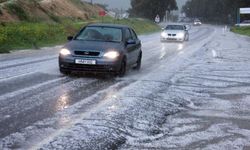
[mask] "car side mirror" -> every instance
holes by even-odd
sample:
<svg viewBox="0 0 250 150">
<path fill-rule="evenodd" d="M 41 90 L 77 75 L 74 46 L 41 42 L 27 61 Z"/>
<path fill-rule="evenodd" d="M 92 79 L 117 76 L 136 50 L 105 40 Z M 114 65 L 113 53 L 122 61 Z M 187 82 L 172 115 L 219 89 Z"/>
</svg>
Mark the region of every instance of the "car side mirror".
<svg viewBox="0 0 250 150">
<path fill-rule="evenodd" d="M 191 26 L 187 24 L 186 26 L 185 24 L 185 30 L 187 31 L 191 29 Z"/>
<path fill-rule="evenodd" d="M 136 44 L 136 41 L 132 39 L 128 39 L 130 40 L 127 40 L 126 44 L 128 45 L 132 44 Z"/>
<path fill-rule="evenodd" d="M 67 39 L 68 41 L 72 41 L 73 40 L 73 36 L 68 36 Z"/>
</svg>

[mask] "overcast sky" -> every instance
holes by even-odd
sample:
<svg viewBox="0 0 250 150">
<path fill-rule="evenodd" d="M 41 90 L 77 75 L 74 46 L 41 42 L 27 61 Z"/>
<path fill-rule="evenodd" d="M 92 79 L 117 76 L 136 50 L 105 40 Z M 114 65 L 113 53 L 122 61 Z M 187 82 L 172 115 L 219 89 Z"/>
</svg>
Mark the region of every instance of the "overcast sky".
<svg viewBox="0 0 250 150">
<path fill-rule="evenodd" d="M 108 8 L 117 8 L 122 9 L 120 8 L 127 9 L 131 7 L 130 4 L 130 0 L 92 0 L 93 2 L 94 3 L 106 4 L 110 7 Z M 176 0 L 178 4 L 179 9 L 181 9 L 182 5 L 186 3 L 185 2 L 188 0 Z M 91 0 L 84 0 L 90 2 Z"/>
</svg>

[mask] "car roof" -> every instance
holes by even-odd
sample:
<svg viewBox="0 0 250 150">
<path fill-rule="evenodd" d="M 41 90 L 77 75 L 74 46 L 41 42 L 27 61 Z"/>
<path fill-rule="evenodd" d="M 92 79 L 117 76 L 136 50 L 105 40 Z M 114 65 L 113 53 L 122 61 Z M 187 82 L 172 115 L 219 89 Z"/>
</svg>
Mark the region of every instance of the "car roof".
<svg viewBox="0 0 250 150">
<path fill-rule="evenodd" d="M 95 23 L 93 24 L 86 25 L 89 27 L 98 27 L 96 26 L 100 27 L 98 26 L 103 27 L 109 27 L 122 28 L 132 28 L 126 25 L 117 24 L 113 24 L 99 23 Z"/>
<path fill-rule="evenodd" d="M 170 23 L 172 24 L 167 24 L 167 26 L 186 26 L 184 24 L 178 23 Z"/>
</svg>

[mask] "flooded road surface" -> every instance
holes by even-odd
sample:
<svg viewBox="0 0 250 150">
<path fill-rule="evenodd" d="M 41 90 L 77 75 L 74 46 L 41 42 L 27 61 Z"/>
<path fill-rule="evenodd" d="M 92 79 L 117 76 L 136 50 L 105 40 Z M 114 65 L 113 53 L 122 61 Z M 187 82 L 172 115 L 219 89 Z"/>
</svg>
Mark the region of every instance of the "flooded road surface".
<svg viewBox="0 0 250 150">
<path fill-rule="evenodd" d="M 207 43 L 188 60 L 184 69 L 176 73 L 171 80 L 171 85 L 163 97 L 169 97 L 170 94 L 174 96 L 167 99 L 168 101 L 172 99 L 183 99 L 189 102 L 180 112 L 173 115 L 169 115 L 165 121 L 159 126 L 160 134 L 153 137 L 147 135 L 135 138 L 128 138 L 127 142 L 119 149 L 206 149 L 210 150 L 221 149 L 250 149 L 250 74 L 250 68 L 248 64 L 250 63 L 250 44 L 249 39 L 235 35 L 228 32 L 225 36 L 217 36 L 217 38 L 212 40 Z"/>
<path fill-rule="evenodd" d="M 160 33 L 141 36 L 143 48 L 142 69 L 138 71 L 130 70 L 125 77 L 121 78 L 76 74 L 68 76 L 61 75 L 58 70 L 57 56 L 61 46 L 45 49 L 38 51 L 23 51 L 0 55 L 0 149 L 138 149 L 236 149 L 249 148 L 250 129 L 249 104 L 250 70 L 247 64 L 250 60 L 249 49 L 250 45 L 248 39 L 229 33 L 223 35 L 220 27 L 205 26 L 193 27 L 190 31 L 190 41 L 182 43 L 160 43 Z"/>
</svg>

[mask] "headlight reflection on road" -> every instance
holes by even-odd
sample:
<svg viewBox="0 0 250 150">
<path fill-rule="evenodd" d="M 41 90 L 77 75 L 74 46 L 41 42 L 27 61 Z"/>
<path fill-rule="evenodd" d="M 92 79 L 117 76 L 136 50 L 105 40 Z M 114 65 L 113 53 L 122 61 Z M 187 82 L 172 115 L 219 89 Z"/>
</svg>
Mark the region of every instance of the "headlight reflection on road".
<svg viewBox="0 0 250 150">
<path fill-rule="evenodd" d="M 57 111 L 61 111 L 69 107 L 71 99 L 70 101 L 70 97 L 66 91 L 62 96 L 60 96 L 58 100 L 56 102 L 55 108 Z M 68 125 L 70 124 L 72 120 L 72 116 L 67 115 L 69 114 L 65 114 L 61 116 L 58 122 L 58 126 L 63 126 Z"/>
<path fill-rule="evenodd" d="M 165 57 L 166 53 L 166 48 L 165 44 L 162 44 L 162 49 L 161 47 L 160 55 L 159 59 L 163 59 Z"/>
<path fill-rule="evenodd" d="M 67 108 L 68 108 L 69 104 L 69 97 L 67 93 L 63 95 L 57 100 L 56 106 L 56 110 L 60 110 L 58 111 L 63 110 Z"/>
<path fill-rule="evenodd" d="M 60 123 L 57 125 L 62 126 L 69 125 L 70 124 L 72 120 L 72 115 L 71 117 L 67 115 L 68 116 L 64 116 L 60 118 L 58 123 Z"/>
<path fill-rule="evenodd" d="M 109 91 L 111 92 L 106 93 L 104 100 L 108 100 L 113 99 L 118 100 L 118 96 L 116 95 L 117 91 L 115 90 L 113 91 Z M 118 108 L 118 106 L 114 104 L 110 106 L 109 105 L 108 110 L 112 112 L 113 111 L 117 110 Z"/>
<path fill-rule="evenodd" d="M 184 47 L 184 45 L 182 44 L 178 44 L 178 46 L 177 50 L 179 51 L 183 49 Z"/>
<path fill-rule="evenodd" d="M 115 105 L 113 105 L 107 108 L 112 111 L 113 111 L 117 109 L 117 106 Z"/>
</svg>

